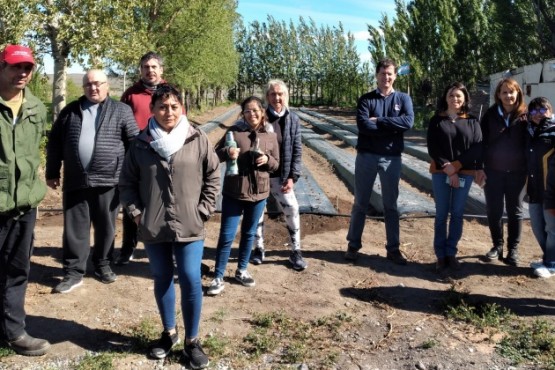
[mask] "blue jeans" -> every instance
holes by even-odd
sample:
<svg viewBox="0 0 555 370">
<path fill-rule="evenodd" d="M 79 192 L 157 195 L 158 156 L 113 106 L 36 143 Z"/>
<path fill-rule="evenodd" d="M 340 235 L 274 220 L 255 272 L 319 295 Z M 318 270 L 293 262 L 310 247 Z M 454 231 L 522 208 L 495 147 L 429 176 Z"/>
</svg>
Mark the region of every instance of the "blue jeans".
<svg viewBox="0 0 555 370">
<path fill-rule="evenodd" d="M 232 243 L 235 237 L 241 216 L 243 215 L 241 226 L 241 237 L 239 247 L 238 269 L 243 271 L 247 269 L 253 243 L 254 242 L 259 219 L 264 210 L 266 203 L 266 199 L 255 202 L 244 201 L 235 199 L 224 195 L 222 201 L 222 206 L 221 223 L 216 257 L 215 278 L 223 278 L 230 254 Z"/>
<path fill-rule="evenodd" d="M 183 314 L 186 338 L 196 338 L 198 334 L 202 305 L 201 265 L 204 245 L 204 240 L 189 242 L 168 242 L 144 245 L 150 262 L 150 267 L 154 280 L 154 293 L 165 331 L 176 327 L 176 302 L 174 278 L 174 269 L 173 254 L 175 259 L 181 292 L 181 308 Z"/>
<path fill-rule="evenodd" d="M 349 229 L 347 237 L 349 249 L 358 250 L 362 247 L 361 239 L 364 228 L 372 191 L 376 177 L 379 173 L 383 203 L 387 243 L 385 248 L 389 253 L 399 249 L 399 215 L 397 207 L 397 201 L 399 193 L 399 185 L 401 170 L 401 156 L 385 156 L 364 152 L 358 152 L 356 157 L 355 168 L 355 197 L 352 209 Z"/>
<path fill-rule="evenodd" d="M 555 217 L 543 209 L 543 203 L 529 203 L 529 211 L 532 230 L 537 241 L 543 253 L 543 259 L 544 265 L 549 266 L 555 264 Z"/>
<path fill-rule="evenodd" d="M 447 175 L 442 173 L 432 174 L 432 182 L 436 213 L 434 227 L 434 248 L 437 259 L 449 256 L 455 256 L 457 253 L 457 245 L 462 235 L 463 227 L 463 215 L 466 202 L 473 179 L 473 176 L 467 175 L 459 175 L 459 178 L 465 178 L 465 187 L 454 188 L 447 184 Z M 450 212 L 449 228 L 447 226 L 447 220 Z"/>
<path fill-rule="evenodd" d="M 523 200 L 525 192 L 526 176 L 526 171 L 510 172 L 505 172 L 485 169 L 487 180 L 484 190 L 487 211 L 488 223 L 490 230 L 492 241 L 494 247 L 502 248 L 504 244 L 503 221 L 503 209 L 505 205 L 508 221 L 508 248 L 513 249 L 517 248 L 520 241 L 522 227 L 523 213 Z"/>
</svg>

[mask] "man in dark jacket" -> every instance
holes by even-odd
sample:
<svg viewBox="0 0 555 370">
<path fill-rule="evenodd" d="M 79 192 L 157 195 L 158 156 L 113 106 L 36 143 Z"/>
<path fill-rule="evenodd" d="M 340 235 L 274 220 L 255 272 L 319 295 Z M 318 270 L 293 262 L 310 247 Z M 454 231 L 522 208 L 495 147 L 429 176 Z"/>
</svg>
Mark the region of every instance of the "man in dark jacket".
<svg viewBox="0 0 555 370">
<path fill-rule="evenodd" d="M 50 346 L 48 341 L 30 336 L 26 331 L 24 302 L 30 269 L 30 260 L 33 250 L 33 236 L 37 212 L 36 208 L 46 193 L 46 188 L 38 173 L 40 162 L 40 144 L 46 122 L 46 109 L 40 100 L 31 94 L 26 86 L 31 80 L 35 62 L 30 48 L 18 45 L 7 45 L 0 55 L 0 133 L 0 167 L 1 171 L 0 182 L 0 340 L 5 340 L 11 348 L 19 354 L 33 356 L 45 354 Z"/>
<path fill-rule="evenodd" d="M 353 261 L 358 258 L 358 252 L 362 247 L 361 239 L 365 224 L 366 216 L 376 176 L 379 175 L 382 194 L 387 244 L 386 242 L 387 259 L 403 266 L 408 262 L 399 250 L 399 216 L 397 208 L 397 203 L 401 170 L 401 155 L 404 148 L 404 132 L 412 128 L 414 119 L 413 107 L 411 99 L 407 94 L 395 91 L 392 86 L 396 78 L 396 63 L 389 59 L 384 59 L 377 64 L 376 73 L 378 88 L 360 97 L 357 108 L 357 126 L 359 131 L 355 167 L 355 198 L 351 214 L 351 219 L 347 237 L 348 243 L 348 250 L 344 258 Z"/>
<path fill-rule="evenodd" d="M 54 288 L 54 293 L 67 293 L 82 284 L 90 249 L 90 224 L 94 226 L 94 238 L 93 261 L 96 276 L 102 283 L 112 283 L 117 279 L 110 267 L 114 245 L 115 223 L 119 202 L 117 186 L 120 172 L 126 149 L 131 139 L 138 135 L 138 129 L 131 110 L 128 105 L 108 98 L 109 87 L 106 74 L 99 70 L 89 70 L 84 77 L 83 86 L 85 95 L 65 107 L 53 125 L 47 148 L 46 180 L 49 187 L 56 189 L 60 184 L 60 169 L 63 161 L 64 169 L 63 203 L 64 211 L 63 260 L 64 279 Z"/>
<path fill-rule="evenodd" d="M 284 213 L 290 241 L 291 252 L 289 258 L 292 269 L 299 271 L 306 269 L 308 265 L 302 256 L 301 247 L 300 219 L 298 202 L 294 190 L 294 185 L 301 175 L 302 161 L 302 147 L 300 122 L 298 116 L 288 108 L 289 93 L 284 81 L 275 79 L 268 82 L 266 90 L 266 99 L 268 103 L 266 114 L 277 136 L 278 143 L 280 147 L 280 159 L 279 168 L 270 175 L 270 191 L 278 206 Z M 264 217 L 262 213 L 257 230 L 255 245 L 251 257 L 251 263 L 257 265 L 263 263 L 265 256 L 265 249 L 263 236 L 264 228 Z"/>
</svg>

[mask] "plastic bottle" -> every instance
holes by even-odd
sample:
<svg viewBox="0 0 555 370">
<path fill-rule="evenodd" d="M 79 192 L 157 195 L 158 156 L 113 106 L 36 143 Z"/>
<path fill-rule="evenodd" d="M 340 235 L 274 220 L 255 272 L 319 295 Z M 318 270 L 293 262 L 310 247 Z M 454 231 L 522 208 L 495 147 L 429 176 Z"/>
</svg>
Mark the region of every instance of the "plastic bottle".
<svg viewBox="0 0 555 370">
<path fill-rule="evenodd" d="M 238 169 L 237 160 L 235 159 L 228 159 L 226 162 L 226 169 L 225 176 L 234 176 L 238 175 Z M 237 144 L 234 138 L 233 132 L 229 131 L 228 131 L 226 135 L 226 139 L 225 146 L 229 148 L 237 148 Z"/>
</svg>

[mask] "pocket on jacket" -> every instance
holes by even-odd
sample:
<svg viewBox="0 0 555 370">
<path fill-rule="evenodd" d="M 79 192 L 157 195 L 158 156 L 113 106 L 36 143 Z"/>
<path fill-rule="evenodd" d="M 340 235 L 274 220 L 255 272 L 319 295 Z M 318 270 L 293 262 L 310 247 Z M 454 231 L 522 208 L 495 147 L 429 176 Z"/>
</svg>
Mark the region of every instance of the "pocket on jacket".
<svg viewBox="0 0 555 370">
<path fill-rule="evenodd" d="M 270 191 L 270 180 L 268 176 L 261 176 L 259 173 L 259 175 L 257 178 L 257 184 L 258 194 L 266 193 Z"/>
<path fill-rule="evenodd" d="M 9 172 L 7 166 L 3 166 L 1 167 L 0 168 L 0 192 L 7 192 L 9 189 L 9 181 L 10 183 Z"/>
</svg>

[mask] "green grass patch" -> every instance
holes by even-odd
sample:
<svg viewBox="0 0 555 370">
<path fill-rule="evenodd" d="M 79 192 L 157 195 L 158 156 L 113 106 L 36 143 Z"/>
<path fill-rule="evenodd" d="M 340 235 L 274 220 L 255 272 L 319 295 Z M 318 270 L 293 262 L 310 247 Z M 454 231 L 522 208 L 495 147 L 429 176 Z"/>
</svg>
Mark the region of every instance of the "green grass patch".
<svg viewBox="0 0 555 370">
<path fill-rule="evenodd" d="M 302 362 L 309 363 L 315 368 L 324 368 L 332 366 L 340 354 L 335 349 L 340 338 L 339 334 L 344 331 L 353 321 L 351 317 L 342 312 L 308 321 L 289 317 L 283 311 L 276 312 L 262 313 L 254 315 L 250 322 L 252 326 L 251 330 L 243 339 L 241 351 L 248 354 L 251 359 L 256 359 L 265 354 L 271 354 L 275 363 L 288 364 L 294 364 Z"/>
<path fill-rule="evenodd" d="M 9 356 L 14 355 L 17 353 L 11 349 L 12 348 L 5 346 L 7 347 L 0 347 L 0 358 L 6 357 Z"/>
<path fill-rule="evenodd" d="M 131 335 L 133 338 L 133 350 L 136 350 L 138 352 L 146 352 L 150 344 L 154 341 L 160 337 L 161 330 L 157 324 L 151 319 L 145 319 L 136 326 L 131 329 Z"/>
<path fill-rule="evenodd" d="M 543 366 L 548 369 L 555 369 L 555 329 L 553 325 L 543 320 L 536 320 L 530 324 L 519 323 L 510 329 L 507 334 L 498 345 L 497 350 L 505 357 L 510 359 L 515 364 L 519 364 L 526 361 L 530 361 Z"/>
<path fill-rule="evenodd" d="M 555 370 L 555 327 L 550 323 L 544 320 L 538 320 L 528 323 L 515 315 L 508 309 L 500 306 L 495 303 L 468 303 L 468 294 L 456 291 L 453 286 L 448 292 L 444 303 L 446 316 L 452 320 L 461 321 L 481 329 L 485 332 L 494 331 L 502 333 L 502 338 L 496 347 L 497 353 L 510 360 L 515 366 L 524 362 L 531 362 L 539 369 L 546 369 Z"/>
<path fill-rule="evenodd" d="M 433 339 L 429 339 L 425 341 L 424 341 L 420 347 L 423 349 L 430 349 L 436 347 L 439 343 L 437 340 Z"/>
<path fill-rule="evenodd" d="M 75 367 L 76 370 L 111 370 L 115 369 L 112 361 L 119 355 L 114 353 L 108 352 L 103 352 L 105 353 L 93 354 L 87 353 L 85 356 Z"/>
</svg>

